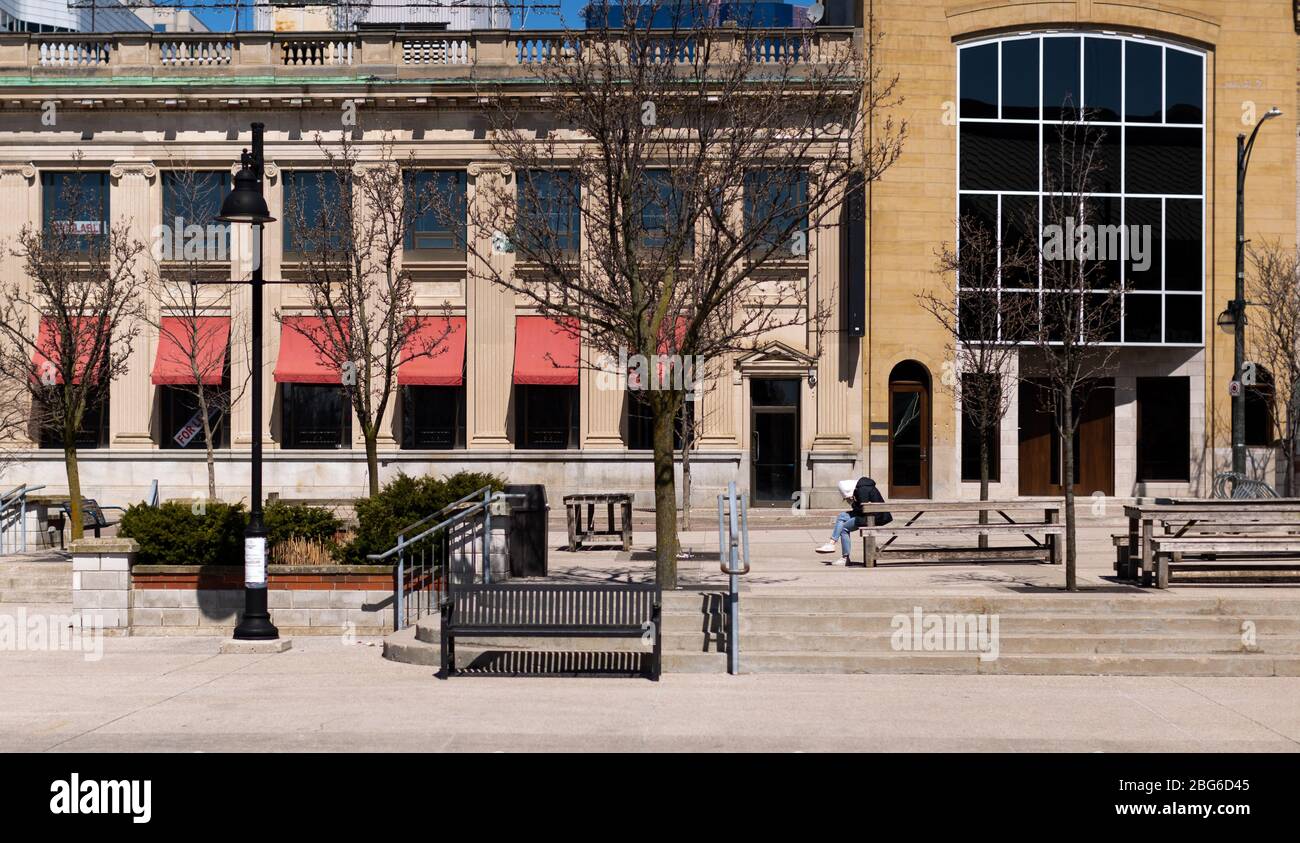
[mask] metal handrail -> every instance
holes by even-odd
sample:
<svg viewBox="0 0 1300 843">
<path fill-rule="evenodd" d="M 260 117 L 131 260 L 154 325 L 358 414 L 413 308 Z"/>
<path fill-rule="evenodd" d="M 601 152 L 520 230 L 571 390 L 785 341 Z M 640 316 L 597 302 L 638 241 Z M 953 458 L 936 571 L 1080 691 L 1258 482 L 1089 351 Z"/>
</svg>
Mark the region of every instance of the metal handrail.
<svg viewBox="0 0 1300 843">
<path fill-rule="evenodd" d="M 430 520 L 438 517 L 472 499 L 485 499 L 490 490 L 490 486 L 484 486 L 445 506 L 436 512 L 420 519 L 398 530 L 398 537 L 400 542 L 402 536 Z"/>
<path fill-rule="evenodd" d="M 31 486 L 23 484 L 0 496 L 0 552 L 4 552 L 4 536 L 8 532 L 7 526 L 12 522 L 17 524 L 19 538 L 17 549 L 21 552 L 26 552 L 27 546 L 26 516 L 27 512 L 27 494 L 43 489 L 45 485 Z"/>
<path fill-rule="evenodd" d="M 727 630 L 728 672 L 733 675 L 739 673 L 739 577 L 750 572 L 748 522 L 748 494 L 737 495 L 736 483 L 732 481 L 728 485 L 728 496 L 718 495 L 719 555 L 721 572 L 729 576 L 727 599 Z"/>
</svg>

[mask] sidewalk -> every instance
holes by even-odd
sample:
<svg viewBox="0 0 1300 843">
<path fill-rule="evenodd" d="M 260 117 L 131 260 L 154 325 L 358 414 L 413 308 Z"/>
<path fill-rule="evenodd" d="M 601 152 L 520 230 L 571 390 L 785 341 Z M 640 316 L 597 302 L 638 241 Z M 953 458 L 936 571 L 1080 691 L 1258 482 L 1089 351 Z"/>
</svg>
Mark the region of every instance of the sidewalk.
<svg viewBox="0 0 1300 843">
<path fill-rule="evenodd" d="M 633 679 L 433 679 L 431 669 L 383 661 L 377 647 L 325 638 L 296 640 L 294 651 L 271 656 L 218 655 L 211 639 L 108 639 L 103 660 L 89 663 L 76 653 L 0 653 L 0 751 L 488 751 L 592 750 L 748 751 L 1295 751 L 1300 748 L 1300 679 L 858 675 L 788 676 L 666 675 L 659 684 Z"/>
</svg>

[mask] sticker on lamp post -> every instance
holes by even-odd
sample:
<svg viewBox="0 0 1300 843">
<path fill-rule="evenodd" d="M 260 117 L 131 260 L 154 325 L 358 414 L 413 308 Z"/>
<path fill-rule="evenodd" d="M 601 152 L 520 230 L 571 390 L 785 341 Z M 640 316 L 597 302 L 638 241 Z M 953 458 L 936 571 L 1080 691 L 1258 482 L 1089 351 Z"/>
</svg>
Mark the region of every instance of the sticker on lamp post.
<svg viewBox="0 0 1300 843">
<path fill-rule="evenodd" d="M 267 583 L 266 564 L 266 537 L 245 537 L 245 587 L 265 588 Z"/>
<path fill-rule="evenodd" d="M 1228 392 L 1231 397 L 1236 397 L 1242 394 L 1242 385 L 1240 381 L 1236 380 L 1231 380 L 1228 386 Z"/>
</svg>

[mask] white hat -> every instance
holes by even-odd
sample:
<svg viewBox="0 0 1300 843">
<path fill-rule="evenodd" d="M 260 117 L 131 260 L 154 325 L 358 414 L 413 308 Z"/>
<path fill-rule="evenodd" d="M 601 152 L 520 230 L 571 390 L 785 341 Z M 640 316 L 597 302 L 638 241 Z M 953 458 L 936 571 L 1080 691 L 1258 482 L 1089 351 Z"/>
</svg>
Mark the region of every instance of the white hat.
<svg viewBox="0 0 1300 843">
<path fill-rule="evenodd" d="M 837 485 L 843 497 L 847 499 L 852 498 L 856 485 L 857 480 L 840 480 Z"/>
</svg>

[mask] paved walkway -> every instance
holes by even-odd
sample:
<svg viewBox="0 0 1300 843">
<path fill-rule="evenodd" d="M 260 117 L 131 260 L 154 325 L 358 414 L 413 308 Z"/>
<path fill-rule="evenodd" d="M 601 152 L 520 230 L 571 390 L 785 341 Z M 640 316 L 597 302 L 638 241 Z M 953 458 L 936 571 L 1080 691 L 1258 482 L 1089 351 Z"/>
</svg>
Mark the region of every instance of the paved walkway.
<svg viewBox="0 0 1300 843">
<path fill-rule="evenodd" d="M 79 652 L 0 652 L 0 751 L 283 751 L 593 750 L 1164 751 L 1300 751 L 1300 679 L 861 675 L 857 676 L 667 675 L 658 685 L 644 680 L 468 678 L 438 682 L 427 668 L 386 662 L 376 647 L 329 638 L 296 640 L 293 652 L 266 656 L 218 655 L 215 639 L 107 639 L 102 660 L 87 662 Z"/>
</svg>

